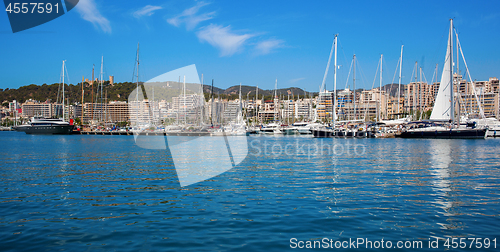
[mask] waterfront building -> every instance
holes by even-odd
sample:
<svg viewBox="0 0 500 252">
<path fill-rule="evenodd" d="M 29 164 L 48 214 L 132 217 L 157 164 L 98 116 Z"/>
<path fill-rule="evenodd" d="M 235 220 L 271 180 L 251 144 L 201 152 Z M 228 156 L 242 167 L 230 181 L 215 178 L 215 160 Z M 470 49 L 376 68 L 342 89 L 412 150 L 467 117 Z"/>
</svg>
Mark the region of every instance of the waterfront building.
<svg viewBox="0 0 500 252">
<path fill-rule="evenodd" d="M 51 118 L 53 115 L 53 104 L 48 102 L 44 102 L 42 103 L 38 101 L 30 99 L 21 105 L 22 109 L 22 116 L 26 118 L 34 117 L 35 116 L 47 118 Z"/>
<path fill-rule="evenodd" d="M 209 101 L 205 103 L 204 107 L 206 122 L 204 123 L 212 123 L 216 125 L 220 124 L 223 120 L 224 112 L 228 105 L 227 101 L 220 100 L 218 99 L 214 99 L 213 102 L 209 100 Z"/>
<path fill-rule="evenodd" d="M 145 99 L 141 101 L 130 101 L 128 104 L 129 115 L 130 119 L 135 125 L 139 125 L 152 124 L 155 122 L 155 118 L 153 112 L 154 102 L 151 102 L 147 99 Z"/>
<path fill-rule="evenodd" d="M 9 102 L 9 111 L 12 112 L 16 111 L 16 110 L 20 109 L 20 104 L 15 100 L 11 101 L 13 102 Z"/>
<path fill-rule="evenodd" d="M 296 102 L 292 100 L 284 100 L 280 106 L 282 108 L 281 111 L 281 118 L 283 118 L 283 121 L 288 123 L 290 120 L 290 123 L 293 123 L 293 119 L 296 118 L 295 113 Z"/>
<path fill-rule="evenodd" d="M 114 122 L 112 123 L 127 121 L 130 119 L 129 106 L 125 101 L 112 101 L 107 104 L 103 103 L 101 107 L 101 103 L 84 103 L 84 113 L 82 121 L 85 122 Z"/>
<path fill-rule="evenodd" d="M 370 90 L 365 90 L 360 93 L 359 106 L 363 108 L 364 112 L 364 117 L 370 120 L 375 120 L 379 114 L 383 118 L 386 114 L 386 104 L 387 96 L 385 91 L 380 91 L 378 87 Z"/>
<path fill-rule="evenodd" d="M 176 113 L 177 118 L 182 122 L 186 123 L 190 123 L 199 122 L 202 115 L 203 115 L 204 99 L 203 95 L 195 94 L 190 94 L 188 95 L 183 95 L 176 97 L 172 97 L 172 110 L 169 112 Z"/>
<path fill-rule="evenodd" d="M 172 104 L 171 102 L 167 102 L 166 100 L 160 100 L 158 103 L 159 116 L 160 120 L 164 120 L 164 122 L 167 117 L 168 119 L 168 113 L 171 108 Z"/>
<path fill-rule="evenodd" d="M 324 91 L 319 93 L 318 99 L 318 103 L 316 107 L 317 112 L 318 116 L 319 119 L 325 121 L 331 121 L 333 117 L 333 100 L 334 92 Z"/>
<path fill-rule="evenodd" d="M 349 88 L 343 90 L 337 91 L 337 97 L 336 110 L 337 116 L 339 120 L 349 120 L 354 118 L 353 107 L 353 103 L 354 98 L 353 93 Z M 353 108 L 347 109 L 348 108 L 346 107 L 350 106 Z"/>
<path fill-rule="evenodd" d="M 65 117 L 68 118 L 82 118 L 82 107 L 84 107 L 80 104 L 73 104 L 71 105 L 66 105 L 66 107 L 68 111 L 69 117 Z"/>
<path fill-rule="evenodd" d="M 84 106 L 84 111 L 85 113 L 83 117 L 83 122 L 88 123 L 95 123 L 101 121 L 103 121 L 105 108 L 105 104 L 97 103 L 85 103 Z"/>
<path fill-rule="evenodd" d="M 463 80 L 462 75 L 456 74 L 454 74 L 454 86 L 455 84 L 454 91 L 459 90 L 459 92 L 463 94 L 467 94 L 472 93 L 472 83 L 468 82 L 464 79 Z"/>
<path fill-rule="evenodd" d="M 258 118 L 259 122 L 267 122 L 275 120 L 279 120 L 278 108 L 278 104 L 276 100 L 277 100 L 277 98 L 274 100 L 266 100 L 261 108 L 262 109 L 258 111 Z"/>
<path fill-rule="evenodd" d="M 404 110 L 407 112 L 413 112 L 419 110 L 426 111 L 432 108 L 435 98 L 434 94 L 432 93 L 433 87 L 424 82 L 412 82 L 404 86 L 406 87 L 404 90 L 406 99 L 404 103 Z"/>
<path fill-rule="evenodd" d="M 469 118 L 480 118 L 480 114 L 479 107 L 477 101 L 481 104 L 485 117 L 494 117 L 499 118 L 499 93 L 484 93 L 481 89 L 477 90 L 478 98 L 472 95 L 462 94 L 461 95 L 460 105 L 458 107 L 462 115 L 467 114 L 469 115 Z"/>
<path fill-rule="evenodd" d="M 300 99 L 295 102 L 295 118 L 301 120 L 302 120 L 306 119 L 311 120 L 313 116 L 313 100 L 311 99 Z"/>
<path fill-rule="evenodd" d="M 397 97 L 392 97 L 392 96 L 388 98 L 388 99 L 386 107 L 387 109 L 387 113 L 386 111 L 387 117 L 384 118 L 387 119 L 394 119 L 403 114 L 404 101 L 404 97 L 400 97 L 399 102 Z M 398 110 L 398 106 L 399 104 L 399 108 Z M 399 110 L 399 114 L 398 116 L 398 112 Z"/>
<path fill-rule="evenodd" d="M 233 100 L 235 101 L 230 101 L 227 103 L 227 107 L 223 111 L 223 116 L 226 122 L 234 122 L 236 121 L 240 105 L 239 100 Z"/>
<path fill-rule="evenodd" d="M 105 108 L 107 121 L 114 122 L 120 122 L 129 121 L 129 115 L 130 117 L 129 111 L 129 107 L 126 101 L 113 101 L 109 102 Z"/>
</svg>

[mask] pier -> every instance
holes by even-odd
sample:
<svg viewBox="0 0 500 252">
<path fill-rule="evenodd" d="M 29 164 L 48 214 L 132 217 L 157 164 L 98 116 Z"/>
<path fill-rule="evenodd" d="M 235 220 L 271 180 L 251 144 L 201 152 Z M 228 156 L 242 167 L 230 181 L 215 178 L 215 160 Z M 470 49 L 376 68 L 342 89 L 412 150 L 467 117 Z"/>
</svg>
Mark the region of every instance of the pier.
<svg viewBox="0 0 500 252">
<path fill-rule="evenodd" d="M 153 132 L 155 131 L 150 132 L 146 132 L 142 131 L 137 135 L 155 136 L 214 136 L 218 135 L 218 134 L 207 132 Z M 134 135 L 134 132 L 130 131 L 73 131 L 73 135 Z"/>
</svg>

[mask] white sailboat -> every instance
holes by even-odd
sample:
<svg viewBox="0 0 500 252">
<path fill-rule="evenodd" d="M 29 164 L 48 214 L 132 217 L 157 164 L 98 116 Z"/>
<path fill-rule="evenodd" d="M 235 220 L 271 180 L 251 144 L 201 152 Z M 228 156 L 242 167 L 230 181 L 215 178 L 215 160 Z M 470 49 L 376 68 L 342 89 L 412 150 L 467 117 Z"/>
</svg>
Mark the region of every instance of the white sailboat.
<svg viewBox="0 0 500 252">
<path fill-rule="evenodd" d="M 401 73 L 402 71 L 403 49 L 404 45 L 401 45 L 401 48 L 399 62 L 399 80 L 398 89 L 397 108 L 397 112 L 398 118 L 390 120 L 380 120 L 380 122 L 385 124 L 387 126 L 396 126 L 404 124 L 406 124 L 412 120 L 411 116 L 409 116 L 402 118 L 399 117 L 401 113 L 400 108 L 400 103 L 401 85 L 402 77 Z"/>
<path fill-rule="evenodd" d="M 335 34 L 334 39 L 330 53 L 322 84 L 319 91 L 319 97 L 323 96 L 329 96 L 330 94 L 325 87 L 325 83 L 330 64 L 333 52 L 334 54 L 334 87 L 332 100 L 332 112 L 331 110 L 333 128 L 335 128 L 337 116 L 335 109 L 336 103 L 336 83 L 337 61 L 337 39 L 339 35 Z M 321 138 L 326 137 L 333 137 L 334 135 L 332 129 L 327 129 L 324 125 L 316 123 L 317 115 L 315 113 L 315 120 L 313 120 L 314 123 L 306 126 L 310 131 L 313 135 L 313 137 L 317 137 Z M 326 106 L 322 105 L 325 107 L 325 117 L 328 113 L 326 110 Z M 320 106 L 319 104 L 317 110 Z"/>
<path fill-rule="evenodd" d="M 247 132 L 246 124 L 243 119 L 242 110 L 242 103 L 241 88 L 241 84 L 240 82 L 239 99 L 239 105 L 236 120 L 236 122 L 230 123 L 228 126 L 224 127 L 224 131 L 229 134 L 231 135 L 238 136 L 246 136 L 250 133 Z"/>
<path fill-rule="evenodd" d="M 456 128 L 454 127 L 455 119 L 454 96 L 453 79 L 453 20 L 450 18 L 450 24 L 449 33 L 446 56 L 438 92 L 434 106 L 430 118 L 430 122 L 419 122 L 411 124 L 408 124 L 409 129 L 400 133 L 395 137 L 410 138 L 486 138 L 487 128 L 479 129 L 470 129 Z"/>
</svg>

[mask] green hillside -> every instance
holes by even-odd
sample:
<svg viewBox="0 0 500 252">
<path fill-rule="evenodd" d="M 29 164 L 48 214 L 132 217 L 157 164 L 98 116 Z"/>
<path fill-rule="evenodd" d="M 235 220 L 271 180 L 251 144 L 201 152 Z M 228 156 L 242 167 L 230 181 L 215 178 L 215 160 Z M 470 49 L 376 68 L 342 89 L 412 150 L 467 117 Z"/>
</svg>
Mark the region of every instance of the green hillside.
<svg viewBox="0 0 500 252">
<path fill-rule="evenodd" d="M 62 87 L 58 82 L 53 84 L 47 84 L 39 85 L 33 84 L 21 87 L 17 89 L 0 89 L 0 102 L 4 104 L 13 100 L 23 103 L 27 100 L 31 99 L 43 102 L 48 101 L 52 102 L 61 101 Z M 107 98 L 107 101 L 127 101 L 129 96 L 136 87 L 136 83 L 126 82 L 109 85 L 109 82 L 103 82 L 103 103 Z M 68 103 L 81 103 L 82 89 L 81 83 L 77 84 L 65 84 L 65 97 Z M 223 89 L 215 87 L 213 89 L 213 94 L 215 98 L 228 99 L 238 99 L 240 86 L 238 84 L 227 89 Z M 100 91 L 97 84 L 91 85 L 85 82 L 84 85 L 84 102 L 100 102 Z M 307 93 L 303 90 L 295 87 L 278 89 L 277 92 L 278 96 L 286 99 L 289 94 L 291 99 L 293 95 L 296 100 L 298 95 L 302 98 L 307 94 L 308 97 L 316 95 L 318 93 Z M 242 98 L 255 99 L 256 91 L 256 87 L 248 86 L 241 86 Z M 272 99 L 275 90 L 265 90 L 258 88 L 259 99 Z M 206 98 L 208 101 L 212 89 L 210 85 L 204 85 L 203 90 Z M 161 97 L 161 93 L 157 90 L 156 100 Z"/>
</svg>

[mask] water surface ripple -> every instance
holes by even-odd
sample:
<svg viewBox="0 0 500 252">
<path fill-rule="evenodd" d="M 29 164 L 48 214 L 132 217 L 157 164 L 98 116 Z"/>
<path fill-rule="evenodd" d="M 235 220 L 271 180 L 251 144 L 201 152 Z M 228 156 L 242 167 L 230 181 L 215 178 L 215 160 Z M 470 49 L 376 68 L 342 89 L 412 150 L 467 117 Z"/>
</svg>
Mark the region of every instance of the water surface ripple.
<svg viewBox="0 0 500 252">
<path fill-rule="evenodd" d="M 364 238 L 375 240 L 427 240 L 432 237 L 479 237 L 500 238 L 500 200 L 499 139 L 475 140 L 340 139 L 314 139 L 307 137 L 249 137 L 249 154 L 243 162 L 231 170 L 211 179 L 186 187 L 180 187 L 173 162 L 168 150 L 148 150 L 137 147 L 130 136 L 35 136 L 14 132 L 0 132 L 0 250 L 52 251 L 61 249 L 74 251 L 91 250 L 112 250 L 125 251 L 148 250 L 281 250 L 290 248 L 290 239 L 306 240 Z"/>
</svg>

